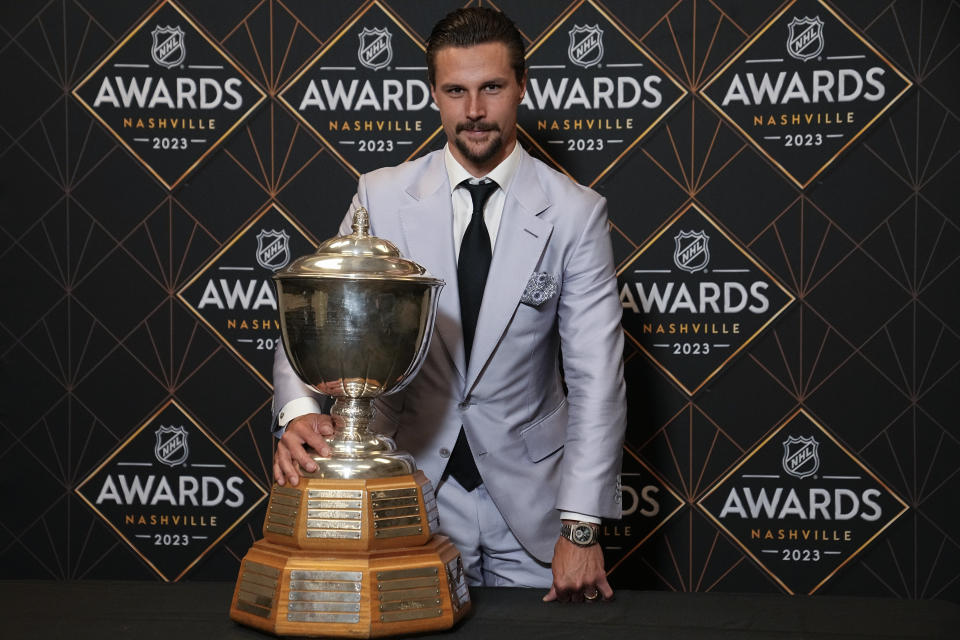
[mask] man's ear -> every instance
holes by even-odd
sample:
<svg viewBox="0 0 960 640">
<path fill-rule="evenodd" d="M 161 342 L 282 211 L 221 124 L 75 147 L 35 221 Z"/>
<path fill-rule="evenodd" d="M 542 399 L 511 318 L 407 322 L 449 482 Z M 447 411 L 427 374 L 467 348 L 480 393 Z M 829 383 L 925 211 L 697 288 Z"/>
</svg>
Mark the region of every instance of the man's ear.
<svg viewBox="0 0 960 640">
<path fill-rule="evenodd" d="M 525 95 L 528 73 L 526 69 L 524 69 L 524 72 L 519 83 L 520 87 L 520 97 L 519 101 L 522 102 Z"/>
</svg>

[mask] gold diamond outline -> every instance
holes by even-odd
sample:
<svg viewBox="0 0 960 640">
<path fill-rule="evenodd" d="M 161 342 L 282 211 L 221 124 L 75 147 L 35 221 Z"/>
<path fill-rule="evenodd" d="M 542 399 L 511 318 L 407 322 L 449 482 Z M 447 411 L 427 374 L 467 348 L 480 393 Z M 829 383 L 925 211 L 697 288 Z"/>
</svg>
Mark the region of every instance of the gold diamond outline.
<svg viewBox="0 0 960 640">
<path fill-rule="evenodd" d="M 225 448 L 202 427 L 198 421 L 177 402 L 172 396 L 156 411 L 149 417 L 128 437 L 93 471 L 78 485 L 74 488 L 74 492 L 105 522 L 110 526 L 118 536 L 132 548 L 134 552 L 166 582 L 177 582 L 216 546 L 269 495 L 267 491 Z M 171 405 L 176 409 L 206 437 L 227 459 L 238 470 L 246 476 L 253 486 L 261 491 L 261 496 L 251 504 L 250 508 L 240 516 L 212 542 L 172 580 L 166 575 L 130 541 L 128 537 L 87 498 L 80 490 L 97 475 L 161 414 Z"/>
<path fill-rule="evenodd" d="M 199 269 L 197 273 L 184 284 L 177 293 L 177 297 L 186 308 L 199 318 L 236 357 L 242 362 L 272 391 L 273 384 L 252 364 L 240 353 L 238 349 L 197 310 L 185 297 L 186 290 L 205 274 L 213 265 L 221 257 L 263 217 L 274 207 L 284 218 L 316 248 L 319 244 L 312 235 L 304 228 L 276 202 L 269 202 L 218 251 Z"/>
<path fill-rule="evenodd" d="M 653 129 L 682 101 L 686 98 L 689 92 L 674 76 L 651 55 L 609 15 L 607 11 L 593 0 L 579 0 L 564 11 L 551 28 L 528 50 L 525 58 L 527 59 L 559 29 L 571 16 L 578 9 L 585 3 L 589 4 L 603 16 L 605 20 L 642 54 L 647 61 L 652 64 L 681 91 L 680 96 L 671 104 L 640 133 L 633 142 L 629 145 L 592 180 L 586 186 L 593 187 L 623 159 Z M 547 158 L 560 171 L 576 182 L 576 178 L 540 145 L 536 141 L 534 137 L 517 123 L 517 131 L 522 133 L 527 142 Z"/>
<path fill-rule="evenodd" d="M 102 61 L 77 84 L 71 92 L 72 96 L 124 146 L 167 190 L 171 191 L 196 169 L 198 165 L 217 149 L 232 132 L 248 119 L 251 114 L 266 99 L 267 95 L 254 80 L 241 69 L 233 60 L 187 13 L 171 0 L 161 0 L 158 4 L 144 19 L 134 26 L 126 36 L 106 55 Z M 127 44 L 165 5 L 169 5 L 183 17 L 214 49 L 229 64 L 261 95 L 242 116 L 241 116 L 202 154 L 170 185 L 150 164 L 146 162 L 132 146 L 88 104 L 79 95 L 79 90 Z"/>
<path fill-rule="evenodd" d="M 375 6 L 385 13 L 411 40 L 418 47 L 425 52 L 425 47 L 418 37 L 413 34 L 389 8 L 378 0 L 370 0 L 367 4 L 358 9 L 354 16 L 341 26 L 337 32 L 312 59 L 307 62 L 277 93 L 277 99 L 311 132 L 322 142 L 328 151 L 332 154 L 358 178 L 362 173 L 350 162 L 291 104 L 287 101 L 284 94 L 296 83 L 362 18 Z M 404 163 L 413 158 L 431 142 L 443 129 L 441 124 L 418 146 L 404 159 Z"/>
<path fill-rule="evenodd" d="M 879 111 L 811 176 L 804 183 L 797 179 L 776 159 L 706 94 L 706 90 L 730 67 L 748 51 L 752 45 L 790 9 L 798 0 L 792 1 L 765 24 L 758 33 L 752 38 L 718 71 L 696 92 L 748 140 L 755 149 L 759 151 L 797 186 L 802 190 L 806 188 L 858 139 L 909 90 L 913 87 L 912 81 L 865 39 L 859 32 L 840 17 L 838 13 L 823 0 L 816 0 L 872 52 L 906 83 L 906 86 Z"/>
<path fill-rule="evenodd" d="M 787 295 L 788 300 L 779 310 L 768 318 L 763 324 L 704 379 L 692 391 L 682 382 L 637 339 L 627 330 L 623 329 L 625 335 L 672 380 L 691 397 L 695 394 L 714 377 L 734 358 L 751 343 L 778 317 L 797 299 L 779 280 L 766 269 L 738 242 L 731 238 L 705 210 L 694 201 L 688 201 L 662 226 L 660 230 L 635 253 L 616 273 L 617 277 L 626 272 L 631 265 L 665 233 L 670 229 L 675 222 L 692 208 L 710 223 L 721 235 L 744 255 L 754 266 Z"/>
<path fill-rule="evenodd" d="M 673 488 L 666 480 L 640 457 L 625 445 L 623 445 L 623 449 L 627 453 L 660 483 L 678 503 L 676 507 L 666 516 L 645 536 L 638 542 L 609 568 L 605 572 L 606 576 L 610 576 L 614 570 L 622 564 L 628 557 L 632 555 L 671 519 L 685 507 L 687 503 Z"/>
<path fill-rule="evenodd" d="M 756 556 L 745 544 L 719 521 L 706 507 L 703 503 L 712 493 L 718 489 L 770 441 L 788 426 L 801 414 L 831 441 L 902 506 L 901 510 L 871 536 L 810 590 L 806 595 L 812 595 L 887 529 L 909 509 L 909 505 L 894 491 L 874 474 L 858 457 L 854 455 L 805 409 L 800 407 L 782 421 L 757 445 L 727 473 L 714 484 L 695 504 L 702 512 L 734 541 L 768 574 L 790 595 L 797 595 L 794 591 Z"/>
</svg>

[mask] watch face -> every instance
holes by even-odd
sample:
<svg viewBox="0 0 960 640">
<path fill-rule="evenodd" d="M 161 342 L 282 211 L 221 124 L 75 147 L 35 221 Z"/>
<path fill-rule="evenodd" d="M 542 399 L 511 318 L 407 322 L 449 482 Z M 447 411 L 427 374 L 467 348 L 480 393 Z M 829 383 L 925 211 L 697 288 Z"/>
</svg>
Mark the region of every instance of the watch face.
<svg viewBox="0 0 960 640">
<path fill-rule="evenodd" d="M 579 524 L 575 526 L 572 532 L 574 541 L 580 544 L 587 544 L 591 542 L 593 537 L 593 528 L 588 525 Z"/>
</svg>

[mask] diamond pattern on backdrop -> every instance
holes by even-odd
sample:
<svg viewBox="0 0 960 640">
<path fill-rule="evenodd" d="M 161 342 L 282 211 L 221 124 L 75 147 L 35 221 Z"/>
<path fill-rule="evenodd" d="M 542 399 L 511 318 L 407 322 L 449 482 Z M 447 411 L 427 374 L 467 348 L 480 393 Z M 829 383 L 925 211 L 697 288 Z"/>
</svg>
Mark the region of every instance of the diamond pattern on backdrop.
<svg viewBox="0 0 960 640">
<path fill-rule="evenodd" d="M 817 592 L 960 600 L 960 551 L 953 497 L 960 488 L 960 435 L 953 408 L 960 383 L 960 307 L 955 292 L 960 273 L 960 94 L 955 81 L 960 60 L 960 4 L 952 0 L 827 0 L 833 11 L 911 80 L 914 86 L 805 189 L 800 189 L 706 101 L 700 91 L 785 5 L 735 0 L 567 1 L 478 1 L 504 9 L 515 19 L 531 48 L 568 12 L 598 7 L 689 93 L 594 186 L 608 200 L 618 270 L 678 212 L 692 204 L 708 212 L 748 254 L 785 285 L 797 300 L 695 394 L 687 395 L 631 343 L 624 348 L 629 410 L 626 457 L 679 496 L 679 508 L 639 545 L 612 551 L 614 587 L 775 592 L 784 590 L 693 504 L 746 453 L 797 408 L 805 409 L 909 504 L 910 510 Z M 0 11 L 0 65 L 10 90 L 0 114 L 0 265 L 0 297 L 0 345 L 0 493 L 13 497 L 0 516 L 0 576 L 157 579 L 152 569 L 76 495 L 74 488 L 170 399 L 180 403 L 239 464 L 265 486 L 271 482 L 270 389 L 175 296 L 263 208 L 276 204 L 316 239 L 333 234 L 356 187 L 356 177 L 276 96 L 369 2 L 317 4 L 308 0 L 248 0 L 227 5 L 187 0 L 177 4 L 267 95 L 266 100 L 173 190 L 163 187 L 70 93 L 161 2 L 7 2 Z M 189 579 L 233 579 L 242 553 L 259 534 L 264 510 L 257 508 L 185 575 Z M 380 2 L 420 43 L 438 17 L 464 3 L 450 0 L 411 3 Z M 20 500 L 25 476 L 31 476 L 29 499 Z M 573 158 L 555 155 L 560 167 Z"/>
</svg>

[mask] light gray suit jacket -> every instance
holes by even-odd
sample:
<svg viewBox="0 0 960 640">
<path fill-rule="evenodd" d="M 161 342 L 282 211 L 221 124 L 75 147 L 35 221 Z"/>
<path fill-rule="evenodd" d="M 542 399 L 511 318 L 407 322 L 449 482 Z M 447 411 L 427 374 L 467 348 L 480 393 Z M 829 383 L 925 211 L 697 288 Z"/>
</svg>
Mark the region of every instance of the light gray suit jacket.
<svg viewBox="0 0 960 640">
<path fill-rule="evenodd" d="M 403 392 L 380 399 L 374 429 L 395 437 L 399 447 L 410 452 L 429 479 L 437 486 L 462 424 L 487 489 L 516 537 L 536 558 L 549 563 L 559 533 L 559 509 L 617 519 L 621 514 L 619 476 L 626 419 L 622 358 L 621 304 L 617 293 L 605 199 L 524 153 L 506 197 L 469 363 L 466 368 L 460 317 L 451 195 L 441 150 L 416 160 L 360 176 L 356 196 L 339 232 L 349 234 L 353 208 L 362 204 L 370 213 L 371 233 L 394 242 L 404 254 L 447 282 L 441 294 L 435 332 L 422 370 Z M 274 415 L 290 400 L 314 393 L 296 377 L 281 349 L 274 365 Z M 537 307 L 520 301 L 528 281 L 534 273 L 551 273 L 559 283 L 558 293 Z"/>
</svg>

